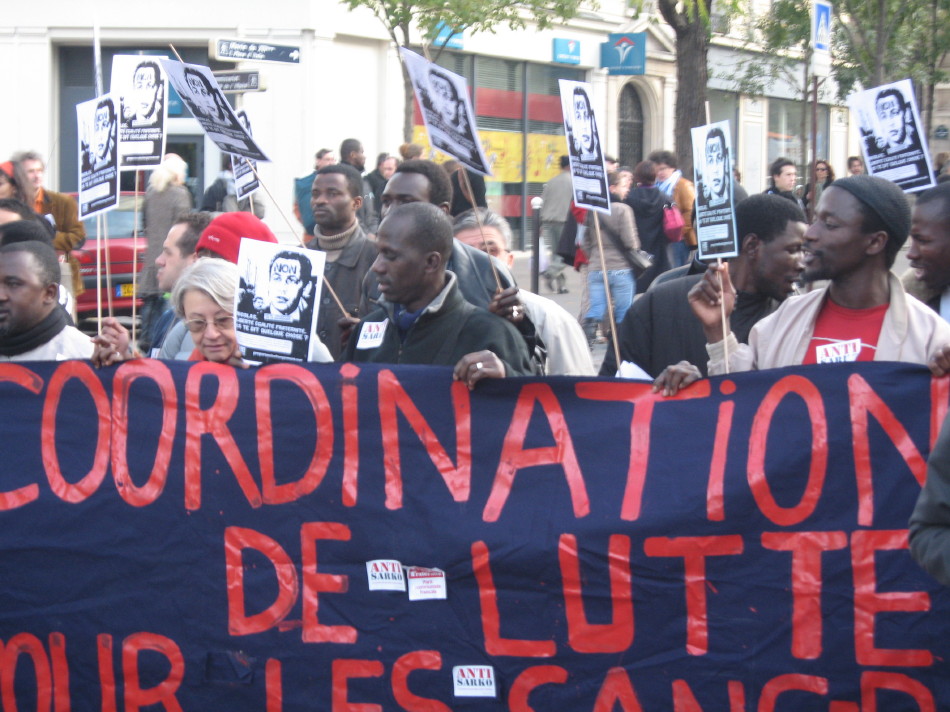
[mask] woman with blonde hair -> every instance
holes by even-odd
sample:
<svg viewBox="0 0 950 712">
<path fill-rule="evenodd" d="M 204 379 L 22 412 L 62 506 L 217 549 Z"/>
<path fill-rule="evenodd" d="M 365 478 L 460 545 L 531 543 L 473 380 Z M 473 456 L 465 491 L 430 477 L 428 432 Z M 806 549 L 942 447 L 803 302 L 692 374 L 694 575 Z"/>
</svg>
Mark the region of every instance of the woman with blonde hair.
<svg viewBox="0 0 950 712">
<path fill-rule="evenodd" d="M 193 204 L 191 193 L 185 185 L 188 164 L 177 154 L 166 154 L 164 160 L 151 174 L 144 202 L 144 230 L 147 240 L 147 246 L 141 282 L 138 290 L 144 300 L 142 315 L 142 336 L 150 334 L 153 320 L 163 311 L 164 297 L 158 286 L 156 260 L 162 251 L 163 244 L 170 229 L 179 219 L 192 210 Z M 150 345 L 143 342 L 140 347 L 147 353 Z"/>
</svg>

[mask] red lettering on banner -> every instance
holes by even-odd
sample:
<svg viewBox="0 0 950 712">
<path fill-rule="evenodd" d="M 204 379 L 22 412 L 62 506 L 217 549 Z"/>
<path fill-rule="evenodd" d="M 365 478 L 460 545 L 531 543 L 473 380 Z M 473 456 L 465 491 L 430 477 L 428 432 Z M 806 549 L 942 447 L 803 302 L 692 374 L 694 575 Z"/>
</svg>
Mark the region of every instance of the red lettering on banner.
<svg viewBox="0 0 950 712">
<path fill-rule="evenodd" d="M 155 633 L 140 632 L 130 635 L 122 643 L 122 660 L 124 683 L 124 696 L 125 712 L 137 712 L 143 707 L 161 704 L 166 712 L 184 712 L 175 694 L 180 686 L 185 674 L 185 662 L 179 647 L 173 640 Z M 165 679 L 151 688 L 143 689 L 140 685 L 138 666 L 138 654 L 144 650 L 153 651 L 162 655 L 169 661 L 170 669 Z"/>
<path fill-rule="evenodd" d="M 258 437 L 258 453 L 261 470 L 262 497 L 265 504 L 283 504 L 293 502 L 315 491 L 322 482 L 333 454 L 333 420 L 331 408 L 322 385 L 312 372 L 295 364 L 272 364 L 259 369 L 255 375 L 255 395 Z M 271 386 L 274 381 L 286 381 L 296 385 L 308 400 L 313 414 L 316 440 L 312 458 L 303 476 L 296 481 L 277 484 L 275 474 L 273 424 L 271 404 Z M 301 427 L 302 423 L 295 422 L 293 428 Z"/>
<path fill-rule="evenodd" d="M 621 535 L 610 535 L 608 556 L 612 612 L 612 623 L 590 624 L 585 614 L 582 593 L 582 583 L 576 536 L 569 534 L 562 534 L 559 541 L 559 560 L 563 586 L 569 645 L 576 651 L 582 653 L 606 653 L 621 652 L 630 647 L 634 638 L 634 617 L 630 563 L 631 543 L 629 537 Z"/>
<path fill-rule="evenodd" d="M 113 666 L 113 640 L 111 635 L 100 633 L 97 637 L 97 656 L 100 684 L 100 688 L 102 692 L 102 699 L 101 712 L 117 712 L 115 676 Z"/>
<path fill-rule="evenodd" d="M 0 383 L 12 383 L 28 390 L 34 394 L 39 394 L 43 385 L 43 381 L 37 374 L 23 366 L 8 363 L 0 364 Z M 17 508 L 36 500 L 39 495 L 39 486 L 34 483 L 8 492 L 0 492 L 0 511 L 4 511 Z M 46 434 L 41 433 L 43 443 L 47 440 Z"/>
<path fill-rule="evenodd" d="M 724 536 L 684 537 L 673 538 L 663 537 L 650 537 L 644 541 L 644 550 L 647 555 L 653 557 L 682 557 L 684 561 L 684 578 L 686 598 L 687 628 L 686 650 L 690 655 L 702 655 L 708 653 L 708 635 L 705 562 L 707 556 L 718 556 L 737 555 L 743 552 L 743 538 L 737 534 Z"/>
<path fill-rule="evenodd" d="M 476 541 L 471 546 L 473 569 L 478 587 L 483 631 L 486 651 L 489 655 L 502 655 L 520 657 L 553 657 L 556 652 L 556 643 L 552 640 L 531 640 L 502 638 L 500 632 L 501 624 L 496 589 L 490 567 L 490 557 L 487 545 L 482 541 Z"/>
<path fill-rule="evenodd" d="M 50 664 L 42 643 L 36 636 L 28 633 L 20 633 L 13 636 L 3 647 L 0 657 L 0 697 L 4 711 L 17 710 L 15 690 L 15 680 L 19 656 L 26 653 L 32 660 L 37 689 L 36 710 L 49 710 L 52 699 L 52 678 Z"/>
<path fill-rule="evenodd" d="M 383 676 L 384 667 L 381 662 L 373 660 L 341 659 L 335 659 L 332 663 L 332 712 L 383 712 L 383 708 L 377 704 L 351 703 L 348 699 L 348 679 L 353 678 L 371 678 Z"/>
<path fill-rule="evenodd" d="M 822 652 L 822 612 L 821 607 L 822 577 L 821 554 L 826 551 L 844 549 L 847 545 L 846 533 L 840 532 L 764 532 L 761 537 L 763 547 L 775 551 L 788 551 L 792 553 L 791 577 L 793 600 L 791 655 L 800 659 L 818 659 Z"/>
<path fill-rule="evenodd" d="M 774 523 L 781 526 L 790 526 L 802 522 L 812 514 L 821 496 L 827 468 L 828 448 L 827 422 L 820 392 L 812 382 L 802 376 L 792 375 L 781 378 L 773 385 L 762 401 L 755 415 L 749 438 L 749 449 L 747 476 L 753 496 L 761 512 Z M 791 393 L 798 395 L 805 403 L 811 424 L 812 436 L 811 458 L 807 483 L 801 499 L 797 505 L 787 508 L 779 506 L 772 495 L 765 471 L 766 450 L 769 431 L 774 414 L 783 399 Z"/>
<path fill-rule="evenodd" d="M 283 706 L 282 669 L 281 662 L 276 659 L 267 659 L 265 666 L 265 684 L 266 712 L 282 712 Z"/>
<path fill-rule="evenodd" d="M 508 697 L 508 712 L 535 712 L 534 708 L 530 706 L 529 699 L 531 692 L 536 688 L 545 684 L 564 684 L 568 678 L 568 673 L 565 668 L 555 665 L 529 667 L 521 672 L 512 684 Z"/>
<path fill-rule="evenodd" d="M 455 418 L 457 467 L 453 462 L 429 425 L 391 370 L 383 369 L 378 374 L 378 402 L 384 458 L 386 508 L 399 509 L 402 505 L 402 477 L 397 410 L 402 413 L 424 446 L 428 455 L 444 480 L 455 502 L 464 502 L 468 500 L 470 493 L 471 467 L 471 411 L 469 391 L 461 382 L 453 382 L 451 389 Z"/>
<path fill-rule="evenodd" d="M 685 680 L 677 679 L 672 682 L 673 700 L 673 712 L 704 712 Z M 734 679 L 728 682 L 729 712 L 745 712 L 745 693 L 743 683 Z M 717 704 L 716 709 L 721 708 Z"/>
<path fill-rule="evenodd" d="M 342 364 L 339 370 L 341 378 L 341 395 L 343 415 L 344 441 L 344 456 L 342 486 L 342 501 L 345 506 L 351 507 L 356 505 L 358 493 L 359 445 L 358 390 L 355 380 L 360 371 L 359 367 L 354 364 Z"/>
<path fill-rule="evenodd" d="M 49 643 L 53 685 L 53 712 L 70 712 L 69 673 L 65 647 L 65 636 L 57 631 L 49 634 Z"/>
<path fill-rule="evenodd" d="M 868 413 L 871 413 L 903 457 L 922 488 L 926 475 L 926 463 L 904 427 L 890 409 L 863 378 L 856 373 L 848 377 L 848 385 L 858 500 L 858 523 L 863 526 L 872 526 L 874 510 L 872 473 L 868 432 Z"/>
<path fill-rule="evenodd" d="M 927 650 L 877 648 L 875 644 L 875 615 L 880 612 L 918 612 L 929 611 L 931 607 L 929 594 L 923 591 L 878 593 L 876 587 L 875 552 L 887 550 L 900 550 L 908 548 L 908 530 L 882 530 L 876 531 L 858 530 L 851 534 L 851 552 L 854 587 L 855 622 L 854 627 L 856 661 L 863 666 L 925 667 L 933 664 L 933 654 Z"/>
<path fill-rule="evenodd" d="M 771 679 L 763 687 L 758 706 L 758 712 L 774 712 L 776 702 L 779 696 L 785 692 L 794 690 L 808 692 L 823 696 L 828 694 L 828 682 L 826 678 L 802 674 L 784 674 Z"/>
<path fill-rule="evenodd" d="M 248 503 L 255 508 L 262 505 L 262 495 L 253 478 L 228 427 L 228 422 L 234 413 L 238 402 L 239 386 L 236 371 L 233 367 L 211 362 L 196 362 L 189 368 L 185 386 L 186 430 L 185 455 L 185 507 L 191 511 L 201 507 L 202 436 L 208 433 L 212 436 L 228 463 Z M 202 382 L 207 375 L 217 379 L 217 393 L 213 404 L 207 410 L 200 407 L 200 394 Z"/>
<path fill-rule="evenodd" d="M 270 629 L 284 619 L 298 598 L 298 579 L 293 561 L 276 541 L 254 530 L 238 527 L 227 527 L 224 536 L 228 609 L 228 630 L 230 635 L 246 635 Z M 258 613 L 248 616 L 245 609 L 243 549 L 252 548 L 266 557 L 274 568 L 278 589 L 278 596 L 271 605 Z"/>
<path fill-rule="evenodd" d="M 303 609 L 303 629 L 302 638 L 304 642 L 356 643 L 357 639 L 357 631 L 355 627 L 340 625 L 324 625 L 319 623 L 317 615 L 319 606 L 318 594 L 323 593 L 342 593 L 347 591 L 349 579 L 346 575 L 317 573 L 317 539 L 349 541 L 351 537 L 350 528 L 344 524 L 329 522 L 309 522 L 301 526 L 301 550 L 303 591 L 302 595 Z"/>
<path fill-rule="evenodd" d="M 576 457 L 571 436 L 561 406 L 550 386 L 542 383 L 532 383 L 521 388 L 503 445 L 495 478 L 483 512 L 483 521 L 494 522 L 498 520 L 510 494 L 516 473 L 521 469 L 543 465 L 556 464 L 562 467 L 571 496 L 574 516 L 580 518 L 590 513 L 590 503 L 582 473 Z M 540 404 L 555 442 L 553 446 L 524 449 L 524 443 L 536 403 Z"/>
<path fill-rule="evenodd" d="M 621 505 L 620 516 L 624 521 L 634 521 L 639 517 L 650 452 L 650 435 L 654 404 L 709 397 L 711 391 L 708 379 L 695 383 L 672 398 L 652 393 L 652 383 L 581 383 L 574 386 L 579 397 L 591 400 L 628 402 L 635 405 L 630 428 L 630 456 L 625 490 Z"/>
<path fill-rule="evenodd" d="M 110 405 L 108 397 L 98 377 L 87 362 L 69 359 L 56 368 L 49 382 L 43 408 L 41 446 L 44 468 L 52 490 L 63 501 L 71 503 L 82 502 L 98 489 L 106 475 L 110 458 Z M 91 470 L 74 484 L 64 480 L 56 448 L 56 417 L 63 390 L 70 379 L 76 379 L 86 388 L 95 405 L 98 427 L 96 449 Z"/>
<path fill-rule="evenodd" d="M 723 521 L 725 517 L 725 511 L 723 497 L 725 470 L 730 435 L 735 406 L 734 401 L 724 401 L 719 405 L 716 429 L 710 466 L 710 472 L 707 487 L 707 518 L 711 521 Z M 736 388 L 732 381 L 725 380 L 720 384 L 720 388 L 723 393 L 732 393 Z"/>
<path fill-rule="evenodd" d="M 643 712 L 629 676 L 624 668 L 616 667 L 610 669 L 607 674 L 596 699 L 593 712 L 613 712 L 616 705 L 619 704 L 622 712 Z"/>
<path fill-rule="evenodd" d="M 113 379 L 112 431 L 112 466 L 114 482 L 122 499 L 133 506 L 142 507 L 152 503 L 162 494 L 167 480 L 169 465 L 175 437 L 178 411 L 178 397 L 173 378 L 167 365 L 156 359 L 138 359 L 120 364 Z M 148 480 L 142 487 L 136 486 L 131 477 L 128 465 L 127 450 L 129 411 L 129 393 L 134 382 L 145 376 L 155 383 L 160 391 L 162 403 L 162 426 L 158 441 L 155 458 Z"/>
<path fill-rule="evenodd" d="M 914 699 L 920 712 L 935 712 L 936 708 L 934 699 L 930 690 L 920 682 L 901 673 L 878 671 L 864 671 L 861 677 L 861 712 L 877 712 L 877 690 L 886 689 L 905 693 Z"/>
<path fill-rule="evenodd" d="M 929 447 L 932 449 L 939 434 L 940 429 L 947 415 L 950 404 L 950 379 L 945 377 L 937 378 L 931 378 L 930 391 L 931 401 L 930 434 Z"/>
<path fill-rule="evenodd" d="M 392 691 L 395 699 L 402 709 L 408 712 L 452 712 L 451 708 L 439 701 L 432 699 L 419 697 L 410 691 L 408 685 L 408 677 L 414 670 L 440 670 L 442 666 L 442 657 L 438 651 L 430 650 L 421 650 L 404 654 L 395 661 L 392 672 Z"/>
</svg>

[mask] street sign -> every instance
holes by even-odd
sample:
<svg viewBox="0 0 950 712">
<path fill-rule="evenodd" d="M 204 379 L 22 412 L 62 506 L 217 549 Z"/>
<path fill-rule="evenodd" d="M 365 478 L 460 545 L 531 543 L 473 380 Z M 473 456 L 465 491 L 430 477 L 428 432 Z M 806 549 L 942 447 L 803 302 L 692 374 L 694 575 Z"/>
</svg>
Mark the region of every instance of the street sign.
<svg viewBox="0 0 950 712">
<path fill-rule="evenodd" d="M 816 76 L 828 76 L 830 72 L 830 54 L 832 23 L 832 3 L 828 0 L 815 0 L 812 15 L 812 34 L 811 39 L 813 51 L 813 60 L 812 64 L 813 72 Z"/>
<path fill-rule="evenodd" d="M 215 71 L 213 74 L 223 92 L 228 93 L 256 92 L 266 90 L 266 82 L 264 82 L 259 71 Z"/>
<path fill-rule="evenodd" d="M 299 46 L 281 45 L 241 40 L 218 39 L 211 42 L 211 52 L 213 57 L 220 61 L 235 61 L 250 60 L 300 64 L 300 50 Z"/>
</svg>

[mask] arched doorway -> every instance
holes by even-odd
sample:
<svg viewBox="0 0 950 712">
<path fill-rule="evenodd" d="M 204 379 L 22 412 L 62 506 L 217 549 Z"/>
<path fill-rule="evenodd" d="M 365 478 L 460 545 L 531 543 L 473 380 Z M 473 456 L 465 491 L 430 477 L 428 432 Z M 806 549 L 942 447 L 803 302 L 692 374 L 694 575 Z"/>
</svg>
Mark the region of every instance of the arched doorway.
<svg viewBox="0 0 950 712">
<path fill-rule="evenodd" d="M 618 157 L 621 165 L 632 167 L 643 160 L 644 117 L 642 103 L 639 95 L 633 85 L 629 83 L 623 87 L 619 101 L 619 153 Z"/>
</svg>

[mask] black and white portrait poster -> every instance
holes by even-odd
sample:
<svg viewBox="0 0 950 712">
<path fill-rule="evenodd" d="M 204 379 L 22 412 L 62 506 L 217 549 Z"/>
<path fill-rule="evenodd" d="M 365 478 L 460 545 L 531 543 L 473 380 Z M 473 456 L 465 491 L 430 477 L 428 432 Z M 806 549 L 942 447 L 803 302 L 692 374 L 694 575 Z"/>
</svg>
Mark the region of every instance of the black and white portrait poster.
<svg viewBox="0 0 950 712">
<path fill-rule="evenodd" d="M 237 200 L 243 200 L 259 189 L 260 185 L 256 172 L 256 161 L 250 160 L 238 155 L 232 155 L 232 169 L 235 179 L 235 187 Z M 251 124 L 246 112 L 242 109 L 235 113 L 248 135 L 253 136 Z"/>
<path fill-rule="evenodd" d="M 169 80 L 184 102 L 209 137 L 222 151 L 261 161 L 269 160 L 241 124 L 220 88 L 209 68 L 203 66 L 187 64 L 163 58 L 162 65 Z"/>
<path fill-rule="evenodd" d="M 862 149 L 869 174 L 890 180 L 908 192 L 916 192 L 931 187 L 935 184 L 927 142 L 918 110 L 911 80 L 905 80 L 854 93 L 848 97 L 848 104 L 852 114 L 856 118 L 861 135 Z"/>
<path fill-rule="evenodd" d="M 263 242 L 246 238 L 241 240 L 238 262 L 240 278 L 235 299 L 235 318 L 237 337 L 245 358 L 250 363 L 302 362 L 311 360 L 311 355 L 325 349 L 315 333 L 325 264 L 325 252 L 300 247 Z"/>
<path fill-rule="evenodd" d="M 466 167 L 485 176 L 492 175 L 477 132 L 466 79 L 447 70 L 402 47 L 400 51 L 413 85 L 431 145 L 456 159 Z"/>
<path fill-rule="evenodd" d="M 739 251 L 734 210 L 731 133 L 728 120 L 692 128 L 691 135 L 696 183 L 696 225 L 698 248 L 698 259 L 729 258 L 737 256 Z"/>
<path fill-rule="evenodd" d="M 79 146 L 78 162 L 79 166 L 79 215 L 83 219 L 116 207 L 118 200 L 118 167 L 119 143 L 117 113 L 118 100 L 112 94 L 104 94 L 98 98 L 76 105 Z"/>
<path fill-rule="evenodd" d="M 120 115 L 119 125 L 120 143 L 119 170 L 154 167 L 160 164 L 165 153 L 165 129 L 167 117 L 166 80 L 158 57 L 142 55 L 117 55 L 112 58 L 111 93 L 119 97 Z"/>
<path fill-rule="evenodd" d="M 568 144 L 575 205 L 609 214 L 611 209 L 600 133 L 590 98 L 591 84 L 561 79 L 559 84 L 564 126 Z"/>
</svg>

